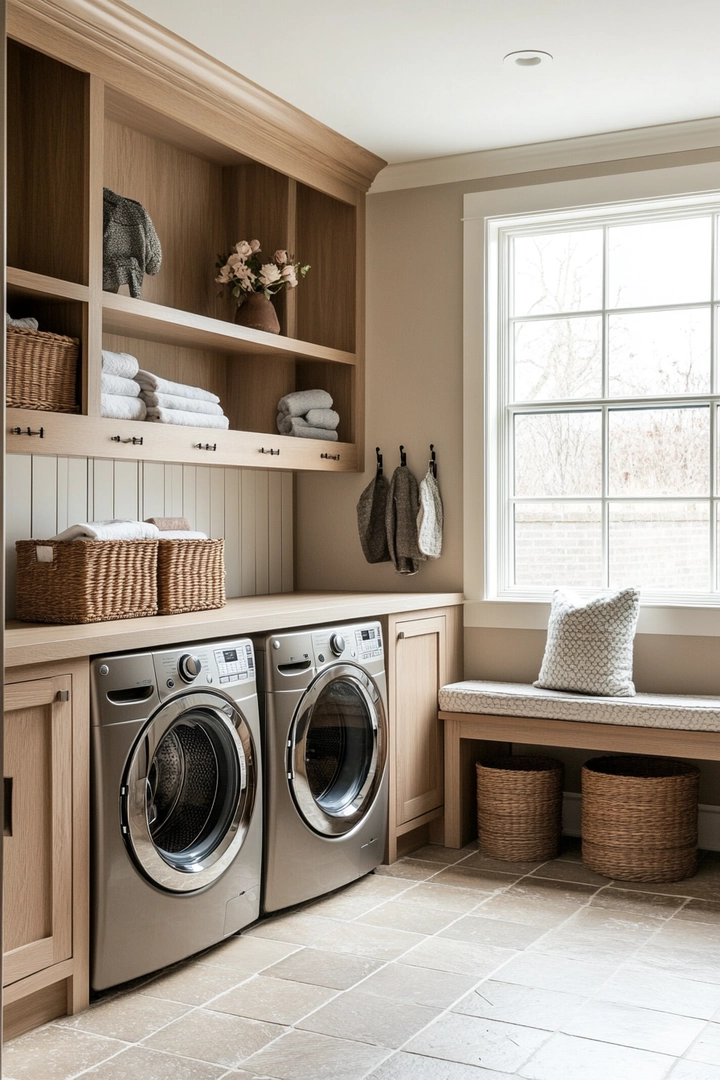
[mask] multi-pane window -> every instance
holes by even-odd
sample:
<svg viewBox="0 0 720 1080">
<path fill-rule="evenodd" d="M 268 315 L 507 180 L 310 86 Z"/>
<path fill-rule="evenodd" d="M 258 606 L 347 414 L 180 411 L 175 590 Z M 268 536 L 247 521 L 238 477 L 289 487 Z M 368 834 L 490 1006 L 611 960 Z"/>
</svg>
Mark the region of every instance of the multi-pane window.
<svg viewBox="0 0 720 1080">
<path fill-rule="evenodd" d="M 491 298 L 498 311 L 488 341 L 488 362 L 497 357 L 497 370 L 488 381 L 494 415 L 489 427 L 498 468 L 495 548 L 498 595 L 538 595 L 558 585 L 592 589 L 640 584 L 646 597 L 711 599 L 720 596 L 718 431 L 720 400 L 718 257 L 719 198 L 714 202 L 699 199 L 490 222 Z"/>
</svg>

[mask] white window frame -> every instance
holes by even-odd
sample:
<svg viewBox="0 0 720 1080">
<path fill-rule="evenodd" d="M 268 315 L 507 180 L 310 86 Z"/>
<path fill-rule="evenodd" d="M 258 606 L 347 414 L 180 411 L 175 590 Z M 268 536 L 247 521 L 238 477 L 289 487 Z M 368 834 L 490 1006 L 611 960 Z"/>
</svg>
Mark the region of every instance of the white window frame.
<svg viewBox="0 0 720 1080">
<path fill-rule="evenodd" d="M 541 591 L 504 593 L 497 588 L 499 551 L 498 490 L 503 478 L 498 478 L 499 457 L 498 453 L 497 366 L 488 359 L 497 356 L 497 324 L 493 316 L 498 304 L 498 277 L 489 270 L 497 264 L 497 243 L 501 224 L 519 224 L 544 214 L 590 223 L 613 208 L 638 204 L 638 211 L 661 212 L 682 199 L 689 210 L 720 202 L 720 172 L 715 165 L 702 165 L 599 177 L 472 193 L 464 198 L 464 402 L 464 512 L 466 625 L 537 629 L 546 629 L 550 598 Z M 715 597 L 645 596 L 642 605 L 638 632 L 720 636 L 720 605 Z"/>
</svg>

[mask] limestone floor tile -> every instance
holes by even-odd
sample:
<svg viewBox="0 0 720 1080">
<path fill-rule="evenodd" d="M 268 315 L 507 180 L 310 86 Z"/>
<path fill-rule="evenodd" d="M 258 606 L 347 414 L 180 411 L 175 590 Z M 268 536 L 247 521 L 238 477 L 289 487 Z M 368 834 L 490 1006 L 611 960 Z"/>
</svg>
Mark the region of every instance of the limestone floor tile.
<svg viewBox="0 0 720 1080">
<path fill-rule="evenodd" d="M 702 873 L 700 869 L 695 876 L 676 882 L 653 884 L 642 882 L 617 882 L 626 889 L 632 891 L 654 891 L 661 894 L 714 901 L 720 893 L 720 876 L 716 873 Z"/>
<path fill-rule="evenodd" d="M 438 908 L 443 912 L 451 912 L 459 914 L 465 914 L 475 909 L 489 898 L 488 894 L 480 893 L 472 889 L 467 889 L 428 882 L 424 882 L 415 884 L 399 898 L 404 902 L 423 905 Z"/>
<path fill-rule="evenodd" d="M 711 949 L 715 951 L 720 951 L 720 923 L 710 923 L 673 919 L 663 923 L 656 937 L 656 943 L 661 946 L 667 946 L 683 948 Z"/>
<path fill-rule="evenodd" d="M 212 1010 L 276 1024 L 290 1026 L 331 999 L 338 992 L 334 989 L 298 982 L 258 975 L 213 1001 Z"/>
<path fill-rule="evenodd" d="M 313 914 L 309 911 L 300 910 L 296 912 L 268 917 L 244 933 L 249 937 L 260 937 L 300 945 L 311 945 L 344 924 L 339 920 Z"/>
<path fill-rule="evenodd" d="M 141 1078 L 145 1080 L 219 1080 L 227 1075 L 227 1071 L 225 1067 L 153 1051 L 140 1046 L 133 1046 L 107 1061 L 81 1074 L 83 1080 L 133 1080 Z"/>
<path fill-rule="evenodd" d="M 610 885 L 600 890 L 591 897 L 588 906 L 592 908 L 606 908 L 631 914 L 646 915 L 661 919 L 670 919 L 677 913 L 681 913 L 683 906 L 690 903 L 681 897 L 676 897 L 650 892 L 636 892 L 626 889 L 621 886 Z"/>
<path fill-rule="evenodd" d="M 705 1027 L 706 1022 L 699 1019 L 675 1015 L 654 1010 L 593 999 L 572 1015 L 562 1026 L 562 1031 L 566 1034 L 597 1040 L 678 1057 L 682 1055 Z"/>
<path fill-rule="evenodd" d="M 483 854 L 477 850 L 465 856 L 460 864 L 463 867 L 470 867 L 501 872 L 518 876 L 529 874 L 543 865 L 543 861 L 521 861 L 497 859 Z"/>
<path fill-rule="evenodd" d="M 199 1008 L 181 1021 L 170 1025 L 146 1039 L 143 1044 L 147 1048 L 228 1067 L 238 1066 L 247 1058 L 283 1034 L 283 1026 Z"/>
<path fill-rule="evenodd" d="M 508 1074 L 435 1058 L 429 1058 L 403 1052 L 397 1052 L 390 1057 L 376 1070 L 371 1074 L 368 1080 L 507 1080 Z"/>
<path fill-rule="evenodd" d="M 491 898 L 482 904 L 482 917 L 492 918 L 538 926 L 548 929 L 559 925 L 582 907 L 596 891 L 594 887 L 578 883 L 556 882 L 544 879 L 533 879 L 526 877 L 506 891 Z"/>
<path fill-rule="evenodd" d="M 192 1005 L 202 1005 L 234 986 L 246 975 L 238 977 L 234 972 L 195 961 L 172 970 L 167 974 L 162 974 L 141 987 L 137 992 L 142 995 Z"/>
<path fill-rule="evenodd" d="M 682 921 L 720 924 L 720 902 L 711 900 L 701 900 L 691 899 L 683 903 L 676 913 L 675 918 Z"/>
<path fill-rule="evenodd" d="M 532 942 L 538 939 L 544 932 L 543 928 L 520 923 L 507 922 L 503 920 L 482 917 L 482 908 L 478 908 L 474 914 L 463 916 L 439 932 L 440 937 L 519 950 L 524 948 Z"/>
<path fill-rule="evenodd" d="M 405 901 L 406 893 L 401 899 L 388 901 L 355 920 L 359 923 L 403 930 L 431 935 L 443 929 L 458 918 L 458 914 L 422 904 L 415 904 Z"/>
<path fill-rule="evenodd" d="M 243 934 L 226 940 L 202 955 L 202 963 L 212 966 L 222 967 L 228 970 L 238 972 L 240 977 L 255 974 L 290 955 L 301 947 L 295 944 Z"/>
<path fill-rule="evenodd" d="M 684 1059 L 679 1061 L 669 1074 L 668 1080 L 720 1080 L 720 1065 L 713 1065 Z"/>
<path fill-rule="evenodd" d="M 469 867 L 460 864 L 456 866 L 446 867 L 439 871 L 433 879 L 433 882 L 442 885 L 453 885 L 473 890 L 479 893 L 492 894 L 505 890 L 519 880 L 521 875 L 481 868 Z"/>
<path fill-rule="evenodd" d="M 180 1003 L 128 993 L 98 1003 L 82 1012 L 55 1020 L 54 1026 L 89 1032 L 130 1043 L 137 1042 L 187 1013 L 191 1007 Z"/>
<path fill-rule="evenodd" d="M 403 858 L 392 864 L 379 866 L 375 871 L 377 875 L 404 878 L 415 880 L 425 880 L 434 876 L 442 867 L 436 862 L 421 861 L 413 856 L 412 858 Z"/>
<path fill-rule="evenodd" d="M 427 938 L 408 952 L 401 958 L 403 963 L 412 967 L 436 969 L 462 974 L 473 975 L 478 979 L 491 974 L 497 968 L 516 954 L 511 950 L 461 941 L 433 937 Z"/>
<path fill-rule="evenodd" d="M 411 853 L 412 857 L 419 860 L 448 865 L 464 860 L 468 857 L 468 852 L 464 849 L 449 848 L 439 845 L 429 844 Z"/>
<path fill-rule="evenodd" d="M 546 954 L 554 954 L 581 961 L 600 962 L 619 964 L 629 959 L 648 939 L 650 935 L 646 932 L 638 933 L 623 933 L 602 929 L 572 929 L 566 924 L 558 928 L 547 931 L 544 935 L 528 946 L 528 951 L 536 951 Z"/>
<path fill-rule="evenodd" d="M 243 1067 L 259 1077 L 271 1077 L 275 1080 L 361 1080 L 388 1056 L 387 1049 L 363 1043 L 356 1043 L 309 1032 L 293 1030 L 246 1061 Z"/>
<path fill-rule="evenodd" d="M 374 994 L 387 998 L 441 1008 L 448 1008 L 474 986 L 477 981 L 477 976 L 409 966 L 401 962 L 395 962 L 384 966 L 363 982 L 359 988 L 365 994 Z"/>
<path fill-rule="evenodd" d="M 516 1071 L 549 1037 L 546 1031 L 465 1015 L 450 1013 L 444 1015 L 409 1042 L 404 1049 L 411 1052 L 454 1061 L 507 1073 Z"/>
<path fill-rule="evenodd" d="M 609 979 L 615 969 L 615 965 L 580 961 L 560 956 L 525 952 L 516 955 L 501 967 L 493 977 L 498 981 L 569 993 L 590 995 Z"/>
<path fill-rule="evenodd" d="M 396 959 L 417 944 L 426 940 L 424 935 L 400 930 L 353 923 L 338 923 L 336 928 L 316 943 L 318 948 L 338 954 L 350 954 L 388 961 Z"/>
<path fill-rule="evenodd" d="M 357 895 L 351 892 L 342 892 L 314 902 L 306 910 L 312 914 L 320 915 L 341 920 L 351 920 L 359 917 L 375 909 L 386 901 L 384 897 L 376 895 Z"/>
<path fill-rule="evenodd" d="M 595 993 L 597 999 L 703 1019 L 710 1020 L 720 1008 L 720 986 L 677 977 L 660 972 L 649 972 L 645 970 L 634 970 L 631 965 L 622 968 Z"/>
<path fill-rule="evenodd" d="M 361 956 L 339 955 L 305 947 L 264 971 L 265 976 L 340 990 L 348 989 L 382 966 L 384 961 Z"/>
<path fill-rule="evenodd" d="M 531 876 L 546 879 L 566 881 L 602 886 L 608 885 L 610 882 L 607 876 L 602 875 L 586 867 L 583 863 L 576 860 L 568 860 L 556 859 L 545 863 L 539 868 L 533 871 Z"/>
<path fill-rule="evenodd" d="M 693 1061 L 716 1065 L 720 1064 L 720 1023 L 708 1023 L 703 1029 L 699 1036 L 687 1052 L 686 1057 Z"/>
<path fill-rule="evenodd" d="M 552 1031 L 556 1031 L 588 999 L 583 995 L 541 989 L 487 979 L 453 1006 L 453 1012 Z"/>
<path fill-rule="evenodd" d="M 120 1041 L 52 1025 L 29 1032 L 7 1043 L 2 1048 L 3 1076 L 10 1080 L 66 1080 L 108 1058 L 124 1049 L 125 1044 Z"/>
<path fill-rule="evenodd" d="M 695 981 L 720 985 L 720 954 L 712 950 L 682 948 L 670 946 L 662 946 L 658 944 L 656 938 L 652 938 L 649 943 L 637 951 L 632 958 L 632 967 L 636 969 L 673 975 Z"/>
<path fill-rule="evenodd" d="M 534 1055 L 528 1062 L 519 1068 L 517 1075 L 532 1080 L 621 1080 L 664 1080 L 674 1059 L 665 1055 L 556 1033 Z"/>
<path fill-rule="evenodd" d="M 670 926 L 672 920 L 664 920 L 649 912 L 632 912 L 625 910 L 589 904 L 581 908 L 566 921 L 563 927 L 572 930 L 583 928 L 607 930 L 613 933 L 634 934 L 646 938 L 658 933 L 664 928 Z"/>
<path fill-rule="evenodd" d="M 342 994 L 298 1023 L 297 1028 L 337 1038 L 396 1049 L 428 1024 L 438 1015 L 439 1009 L 384 998 L 363 993 L 360 989 L 353 989 Z"/>
<path fill-rule="evenodd" d="M 350 884 L 343 889 L 336 892 L 332 896 L 339 896 L 343 895 L 355 897 L 379 897 L 386 900 L 398 895 L 413 886 L 413 880 L 400 877 L 393 877 L 372 872 L 359 880 Z"/>
</svg>

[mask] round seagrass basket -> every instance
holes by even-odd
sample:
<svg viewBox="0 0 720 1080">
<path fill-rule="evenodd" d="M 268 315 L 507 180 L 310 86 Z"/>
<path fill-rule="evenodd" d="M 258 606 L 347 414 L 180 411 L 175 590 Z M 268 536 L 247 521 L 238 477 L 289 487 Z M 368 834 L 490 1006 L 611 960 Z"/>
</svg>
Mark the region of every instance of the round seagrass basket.
<svg viewBox="0 0 720 1080">
<path fill-rule="evenodd" d="M 517 861 L 553 858 L 557 853 L 561 833 L 562 811 L 563 763 L 551 757 L 517 755 L 498 757 L 476 765 L 479 850 L 485 855 L 500 859 Z"/>
<path fill-rule="evenodd" d="M 699 768 L 678 760 L 635 755 L 601 757 L 590 760 L 582 767 L 582 858 L 587 867 L 610 878 L 631 881 L 664 882 L 678 881 L 693 875 L 697 867 L 698 802 Z"/>
</svg>

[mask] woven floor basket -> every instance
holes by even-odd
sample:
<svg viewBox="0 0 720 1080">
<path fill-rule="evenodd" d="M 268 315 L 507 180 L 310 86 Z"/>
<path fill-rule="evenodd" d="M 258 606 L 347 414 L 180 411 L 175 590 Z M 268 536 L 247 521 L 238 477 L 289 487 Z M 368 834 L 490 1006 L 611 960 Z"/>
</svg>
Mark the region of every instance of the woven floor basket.
<svg viewBox="0 0 720 1080">
<path fill-rule="evenodd" d="M 54 623 L 87 623 L 157 614 L 157 540 L 64 541 L 26 540 L 16 542 L 17 560 L 16 614 L 19 620 Z M 52 561 L 38 561 L 37 547 L 52 550 Z"/>
<path fill-rule="evenodd" d="M 162 615 L 219 608 L 226 604 L 224 557 L 224 539 L 209 539 L 205 540 L 159 540 L 158 545 L 158 613 Z"/>
<path fill-rule="evenodd" d="M 484 855 L 500 859 L 519 861 L 551 858 L 557 854 L 562 824 L 563 764 L 557 760 L 549 757 L 519 756 L 498 757 L 476 765 L 479 849 Z"/>
<path fill-rule="evenodd" d="M 582 767 L 582 858 L 587 867 L 610 878 L 630 881 L 671 882 L 690 877 L 696 871 L 699 770 L 696 766 L 672 759 L 628 755 L 600 757 L 590 760 Z"/>
<path fill-rule="evenodd" d="M 77 372 L 79 349 L 78 339 L 50 333 L 12 327 L 7 327 L 6 394 L 8 406 L 44 411 L 75 413 L 79 411 L 77 384 Z"/>
</svg>

